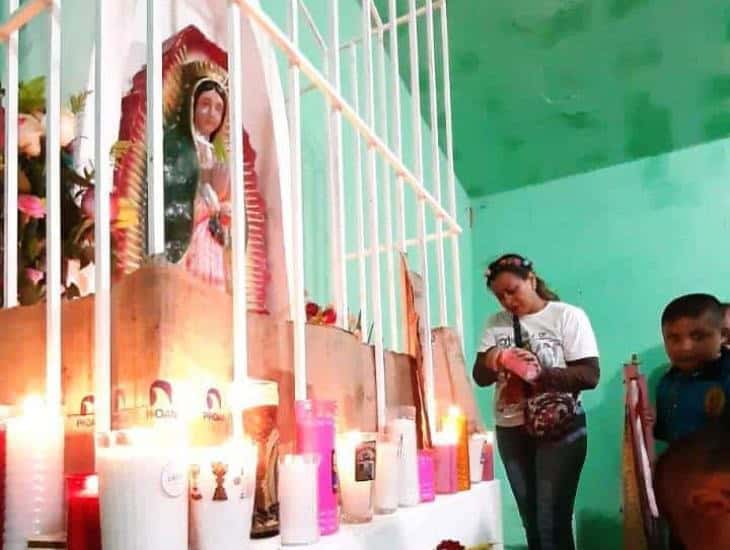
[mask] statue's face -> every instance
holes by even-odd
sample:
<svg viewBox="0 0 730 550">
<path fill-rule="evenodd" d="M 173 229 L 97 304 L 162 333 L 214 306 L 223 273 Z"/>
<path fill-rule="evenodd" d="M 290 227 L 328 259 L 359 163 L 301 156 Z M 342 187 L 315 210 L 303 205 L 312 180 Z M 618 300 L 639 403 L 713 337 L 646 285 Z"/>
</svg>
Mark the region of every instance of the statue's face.
<svg viewBox="0 0 730 550">
<path fill-rule="evenodd" d="M 222 122 L 225 106 L 223 98 L 214 90 L 208 90 L 199 95 L 195 106 L 194 117 L 194 122 L 196 130 L 202 135 L 209 136 L 219 129 Z"/>
</svg>

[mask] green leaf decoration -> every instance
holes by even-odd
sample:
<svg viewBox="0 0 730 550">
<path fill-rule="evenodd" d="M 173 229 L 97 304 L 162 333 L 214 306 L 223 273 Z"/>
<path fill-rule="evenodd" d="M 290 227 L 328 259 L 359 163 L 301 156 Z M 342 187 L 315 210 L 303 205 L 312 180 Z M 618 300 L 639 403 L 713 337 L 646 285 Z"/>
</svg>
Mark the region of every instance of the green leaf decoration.
<svg viewBox="0 0 730 550">
<path fill-rule="evenodd" d="M 19 112 L 28 114 L 45 110 L 45 76 L 39 76 L 29 81 L 20 83 L 19 88 L 19 93 L 18 104 Z"/>
</svg>

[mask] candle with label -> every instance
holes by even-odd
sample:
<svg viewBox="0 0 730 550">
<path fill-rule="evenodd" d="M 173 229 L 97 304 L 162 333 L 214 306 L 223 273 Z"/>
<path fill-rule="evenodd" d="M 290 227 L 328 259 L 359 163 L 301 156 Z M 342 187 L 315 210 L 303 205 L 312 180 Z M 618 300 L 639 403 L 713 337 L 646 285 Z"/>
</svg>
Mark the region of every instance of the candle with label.
<svg viewBox="0 0 730 550">
<path fill-rule="evenodd" d="M 397 511 L 399 500 L 398 457 L 398 446 L 381 434 L 377 441 L 377 454 L 375 488 L 375 509 L 378 514 L 389 514 Z"/>
<path fill-rule="evenodd" d="M 482 481 L 494 481 L 494 432 L 486 432 L 486 437 L 483 448 L 482 463 Z"/>
<path fill-rule="evenodd" d="M 279 532 L 278 500 L 277 493 L 276 472 L 279 448 L 278 409 L 279 398 L 277 383 L 270 381 L 249 379 L 246 383 L 246 401 L 243 417 L 244 430 L 258 447 L 257 469 L 253 521 L 251 529 L 251 538 L 263 538 L 276 536 Z"/>
<path fill-rule="evenodd" d="M 320 536 L 320 524 L 318 514 L 318 482 L 319 454 L 303 454 L 301 455 L 288 455 L 281 457 L 279 462 L 278 479 L 280 534 L 282 545 L 298 545 L 311 544 L 317 542 Z"/>
<path fill-rule="evenodd" d="M 189 499 L 190 522 L 189 526 L 190 550 L 243 550 L 250 534 L 257 455 L 257 449 L 251 442 L 246 440 L 227 443 L 221 446 L 193 449 L 190 456 Z"/>
<path fill-rule="evenodd" d="M 450 432 L 454 434 L 456 438 L 456 456 L 457 478 L 457 485 L 459 491 L 469 490 L 470 486 L 469 440 L 466 417 L 458 407 L 450 407 L 447 415 L 443 418 L 442 425 L 442 430 L 446 432 Z"/>
<path fill-rule="evenodd" d="M 391 417 L 387 427 L 387 432 L 390 438 L 398 447 L 399 506 L 414 506 L 420 503 L 420 493 L 418 477 L 418 468 L 417 445 L 415 415 L 417 410 L 412 406 L 402 406 L 394 409 L 391 413 Z"/>
<path fill-rule="evenodd" d="M 318 466 L 318 510 L 320 530 L 320 534 L 325 535 L 331 534 L 337 531 L 339 527 L 339 514 L 337 500 L 338 481 L 334 463 L 336 402 L 332 401 L 310 400 L 302 400 L 295 403 L 296 426 L 296 448 L 298 453 L 313 453 L 319 457 Z"/>
<path fill-rule="evenodd" d="M 469 439 L 469 450 L 470 468 L 471 484 L 482 482 L 483 472 L 484 449 L 486 442 L 486 433 L 473 433 Z"/>
<path fill-rule="evenodd" d="M 440 432 L 435 434 L 433 438 L 434 448 L 435 484 L 436 493 L 441 494 L 450 494 L 458 491 L 457 468 L 457 439 L 454 433 L 448 432 Z"/>
<path fill-rule="evenodd" d="M 188 550 L 188 501 L 187 497 L 188 481 L 187 471 L 188 459 L 181 439 L 156 429 L 145 428 L 119 432 L 114 432 L 97 447 L 97 466 L 100 490 L 102 545 L 105 550 Z"/>
<path fill-rule="evenodd" d="M 68 550 L 101 550 L 101 535 L 98 476 L 87 474 L 71 474 L 66 477 L 67 518 L 66 529 Z"/>
<path fill-rule="evenodd" d="M 349 432 L 338 437 L 337 442 L 337 467 L 339 475 L 342 504 L 342 514 L 343 520 L 349 523 L 364 523 L 372 520 L 373 510 L 373 488 L 376 471 L 376 434 L 371 434 L 356 432 Z"/>
<path fill-rule="evenodd" d="M 64 419 L 60 412 L 48 409 L 40 398 L 30 398 L 25 402 L 23 414 L 8 419 L 6 428 L 5 507 L 4 513 L 5 521 L 3 537 L 5 550 L 25 550 L 28 538 L 36 535 L 61 531 L 63 527 L 63 457 Z"/>
<path fill-rule="evenodd" d="M 418 470 L 421 502 L 431 502 L 435 500 L 434 473 L 434 458 L 432 449 L 423 449 L 418 451 Z"/>
</svg>

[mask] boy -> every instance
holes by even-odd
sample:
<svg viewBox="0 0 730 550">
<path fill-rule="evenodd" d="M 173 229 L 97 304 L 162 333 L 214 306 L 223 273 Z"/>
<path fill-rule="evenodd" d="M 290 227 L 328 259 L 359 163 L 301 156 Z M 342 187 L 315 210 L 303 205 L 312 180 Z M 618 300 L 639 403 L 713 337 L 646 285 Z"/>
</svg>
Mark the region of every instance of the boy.
<svg viewBox="0 0 730 550">
<path fill-rule="evenodd" d="M 669 443 L 692 433 L 709 424 L 718 422 L 727 424 L 730 417 L 730 407 L 727 402 L 730 395 L 730 351 L 723 347 L 723 311 L 720 302 L 713 296 L 705 294 L 690 294 L 673 300 L 665 309 L 661 321 L 666 352 L 671 362 L 671 369 L 662 376 L 657 389 L 655 437 Z"/>
<path fill-rule="evenodd" d="M 723 317 L 723 344 L 726 348 L 730 348 L 730 303 L 722 303 Z"/>
<path fill-rule="evenodd" d="M 687 550 L 713 550 L 730 548 L 730 430 L 716 425 L 701 430 L 673 444 L 657 463 L 654 485 L 660 512 L 666 519 L 673 534 Z"/>
</svg>

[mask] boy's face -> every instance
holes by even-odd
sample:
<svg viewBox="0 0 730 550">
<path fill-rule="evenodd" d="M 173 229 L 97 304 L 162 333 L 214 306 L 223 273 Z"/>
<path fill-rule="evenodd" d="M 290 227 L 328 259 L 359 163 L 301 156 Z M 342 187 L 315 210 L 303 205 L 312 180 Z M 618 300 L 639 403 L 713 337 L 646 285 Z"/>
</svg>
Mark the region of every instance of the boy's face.
<svg viewBox="0 0 730 550">
<path fill-rule="evenodd" d="M 683 317 L 665 324 L 662 329 L 666 352 L 673 366 L 685 371 L 695 370 L 705 363 L 715 360 L 719 355 L 723 341 L 722 334 L 722 327 L 717 324 L 710 314 L 704 314 L 696 318 Z"/>
<path fill-rule="evenodd" d="M 726 308 L 724 311 L 723 322 L 723 343 L 726 347 L 730 347 L 730 308 Z"/>
</svg>

